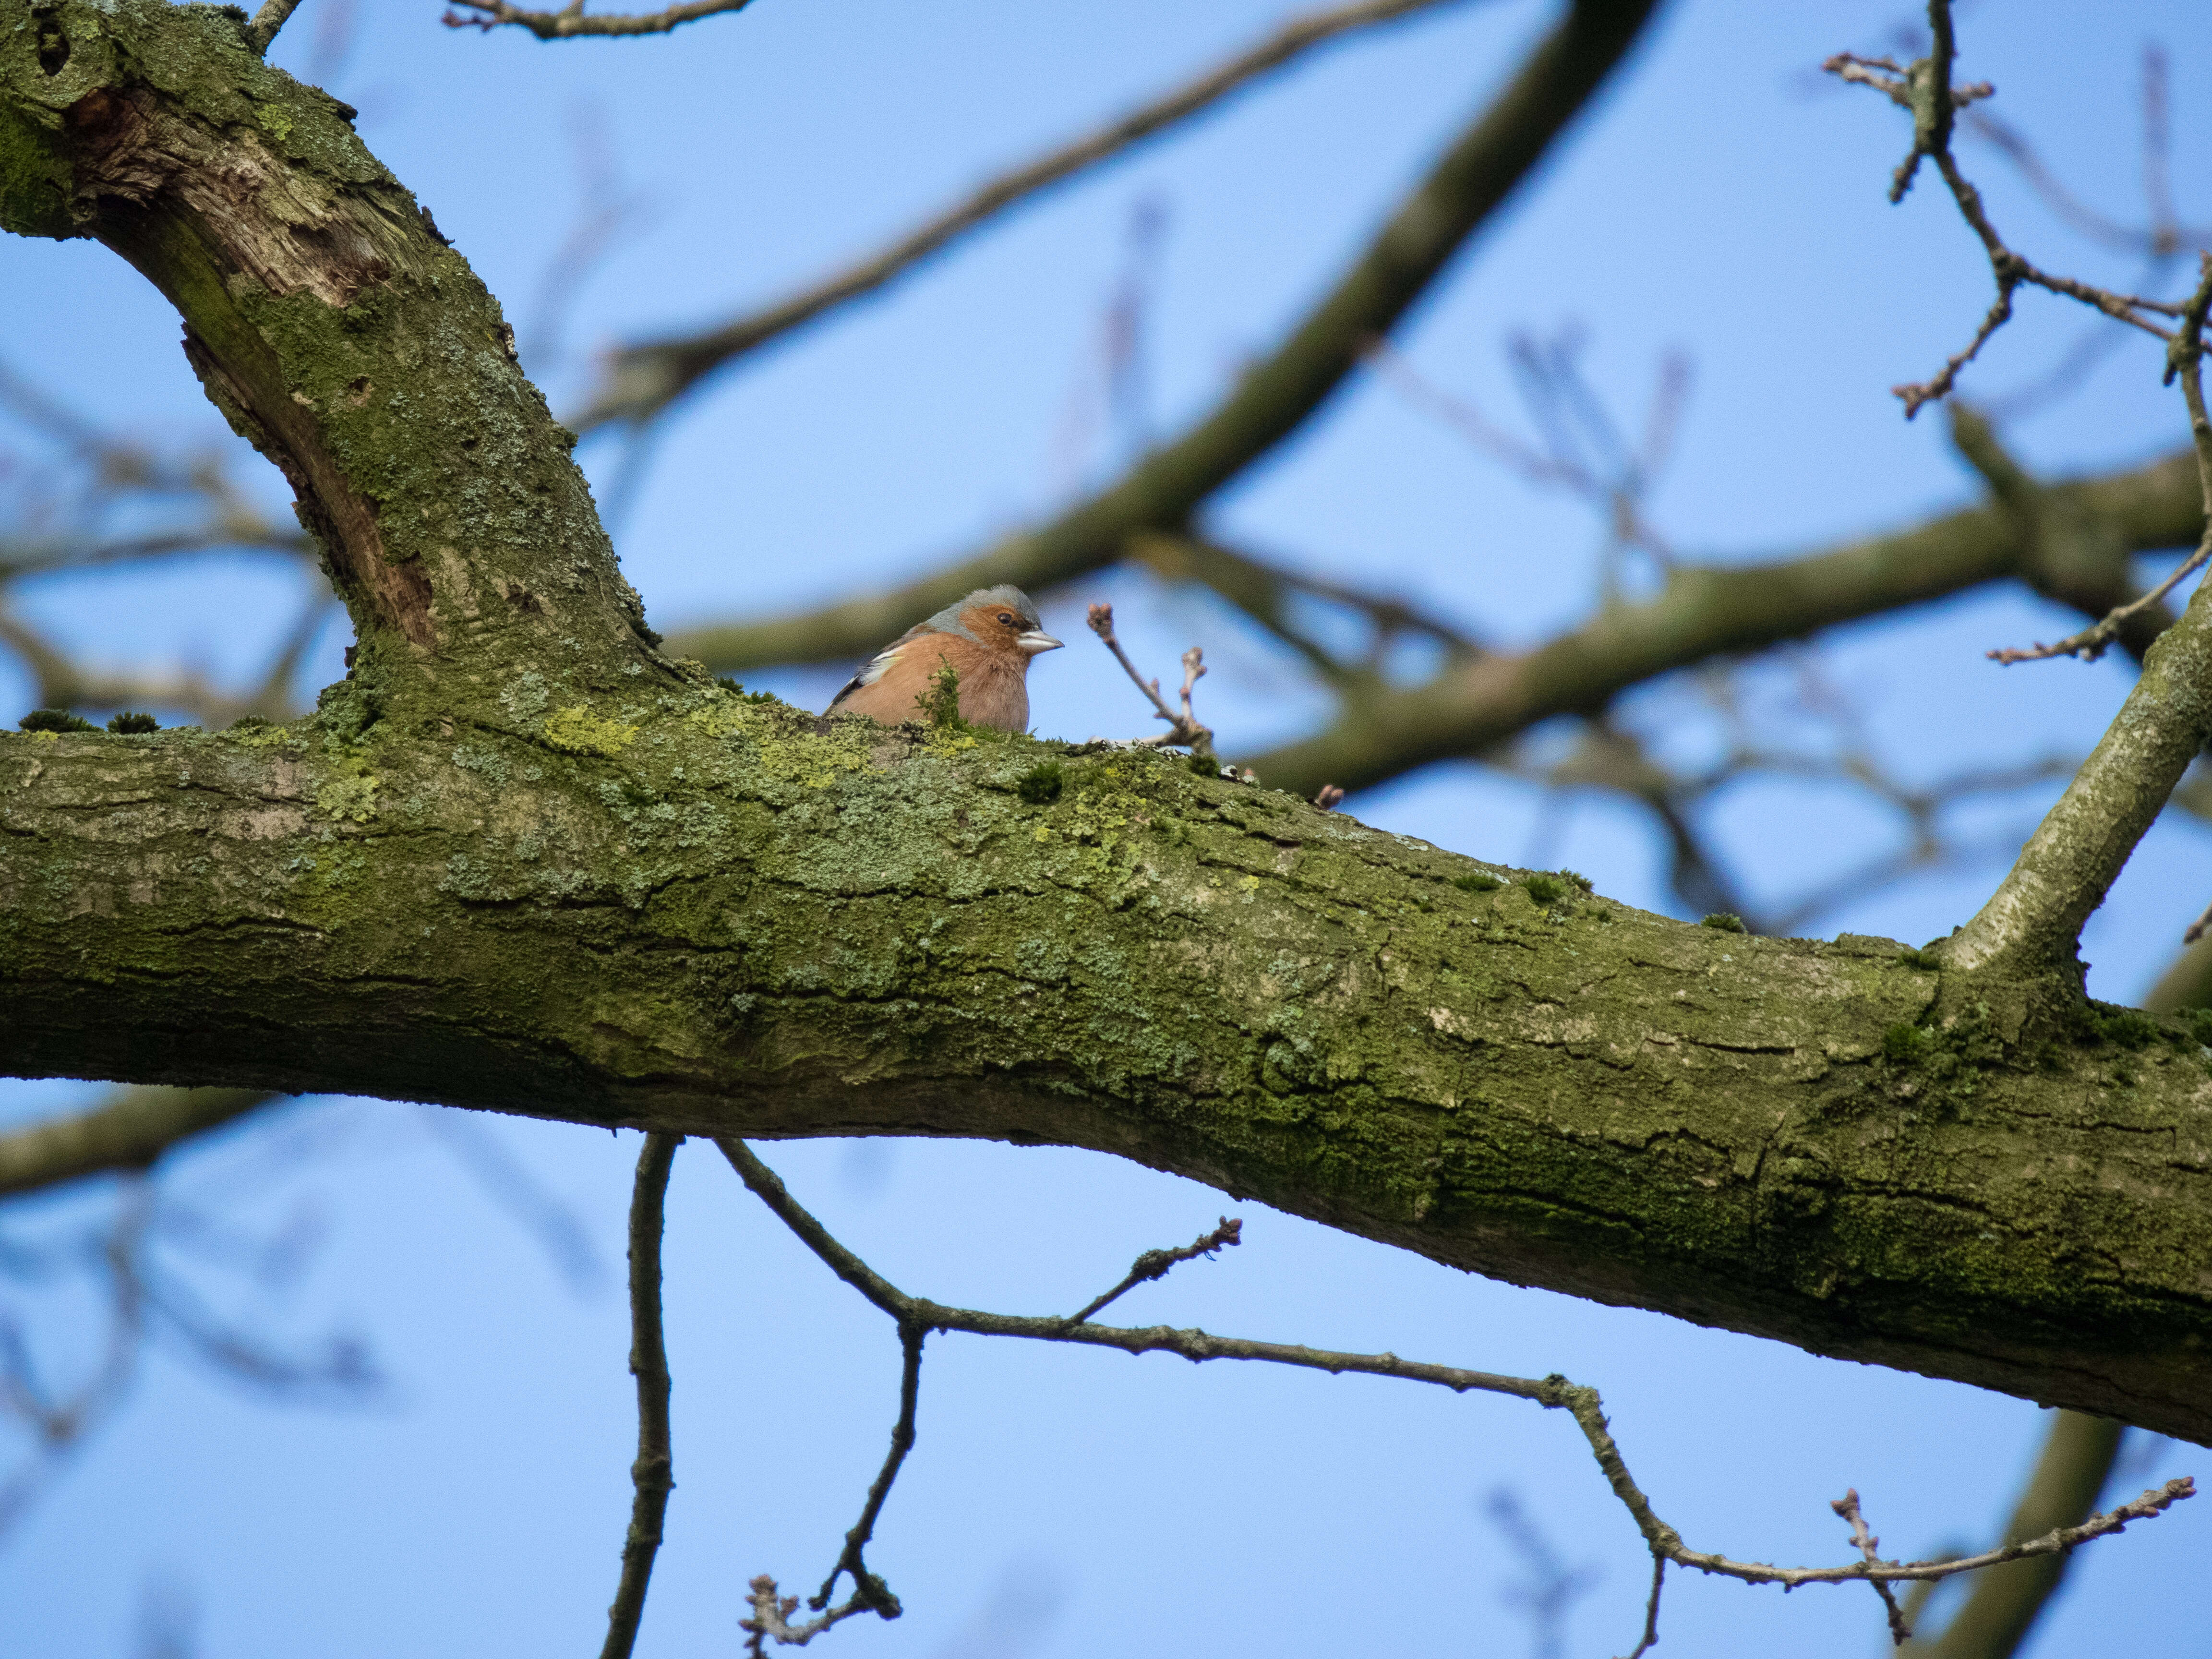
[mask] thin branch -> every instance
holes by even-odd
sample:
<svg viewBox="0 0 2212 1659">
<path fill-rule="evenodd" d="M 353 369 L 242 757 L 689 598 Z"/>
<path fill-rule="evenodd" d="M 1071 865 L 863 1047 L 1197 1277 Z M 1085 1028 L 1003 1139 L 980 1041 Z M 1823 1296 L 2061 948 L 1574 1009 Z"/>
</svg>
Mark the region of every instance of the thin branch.
<svg viewBox="0 0 2212 1659">
<path fill-rule="evenodd" d="M 104 1172 L 144 1170 L 179 1143 L 220 1127 L 286 1097 L 254 1090 L 143 1086 L 120 1090 L 90 1111 L 33 1124 L 0 1135 L 0 1197 L 32 1191 Z"/>
<path fill-rule="evenodd" d="M 248 27 L 246 33 L 247 43 L 258 56 L 264 56 L 276 35 L 301 3 L 302 0 L 264 0 Z"/>
<path fill-rule="evenodd" d="M 840 1575 L 851 1575 L 855 1590 L 849 1604 L 854 1612 L 873 1609 L 887 1620 L 897 1618 L 903 1609 L 884 1580 L 866 1567 L 864 1553 L 890 1490 L 915 1440 L 920 1371 L 927 1331 L 924 1328 L 909 1326 L 901 1328 L 902 1362 L 899 1413 L 884 1462 L 871 1486 L 860 1518 L 848 1532 L 838 1561 L 808 1606 L 817 1612 L 828 1607 Z"/>
<path fill-rule="evenodd" d="M 1108 1327 L 1061 1317 L 1011 1316 L 950 1307 L 907 1294 L 872 1271 L 793 1198 L 782 1182 L 740 1139 L 717 1136 L 715 1142 L 746 1186 L 832 1271 L 897 1322 L 903 1340 L 913 1332 L 941 1330 L 1108 1347 L 1131 1353 L 1169 1352 L 1196 1363 L 1227 1359 L 1278 1364 L 1337 1374 L 1351 1372 L 1427 1382 L 1459 1392 L 1486 1392 L 1527 1400 L 1572 1416 L 1618 1500 L 1627 1509 L 1659 1565 L 1667 1562 L 1757 1584 L 1870 1583 L 1878 1585 L 1943 1578 L 2014 1560 L 2057 1554 L 2160 1513 L 2194 1494 L 2193 1481 L 2182 1476 L 2105 1514 L 1973 1557 L 1907 1562 L 1882 1561 L 1866 1547 L 1858 1561 L 1835 1567 L 1778 1567 L 1690 1549 L 1677 1531 L 1659 1517 L 1632 1476 L 1607 1424 L 1598 1392 L 1555 1374 L 1536 1380 L 1401 1359 L 1395 1353 L 1357 1354 L 1215 1335 L 1198 1329 Z M 797 1604 L 776 1600 L 772 1580 L 753 1580 L 756 1609 L 765 1606 L 780 1622 Z M 1655 1640 L 1659 1577 L 1656 1573 L 1640 1653 Z M 819 1631 L 800 1627 L 793 1639 L 805 1640 Z"/>
<path fill-rule="evenodd" d="M 580 433 L 611 421 L 648 421 L 713 371 L 840 306 L 878 291 L 935 254 L 1020 204 L 1206 111 L 1262 76 L 1285 67 L 1313 48 L 1353 32 L 1385 24 L 1459 0 L 1363 0 L 1358 3 L 1296 17 L 1265 40 L 1166 95 L 990 181 L 871 257 L 774 303 L 697 335 L 645 342 L 617 350 L 607 364 L 604 382 L 572 424 Z"/>
<path fill-rule="evenodd" d="M 2142 313 L 2174 317 L 2182 308 L 2167 302 L 2108 290 L 2045 271 L 2008 246 L 1989 218 L 1978 190 L 1961 173 L 1950 149 L 1956 110 L 1995 93 L 1988 82 L 1954 88 L 1950 80 L 1955 44 L 1949 0 L 1928 0 L 1932 42 L 1929 56 L 1901 69 L 1892 61 L 1838 53 L 1822 66 L 1844 80 L 1875 88 L 1914 114 L 1914 146 L 1893 177 L 1889 198 L 1895 204 L 1907 192 L 1923 157 L 1935 163 L 1957 206 L 1985 248 L 1997 293 L 1967 348 L 1951 356 L 1933 380 L 1893 387 L 1911 419 L 1923 405 L 1948 395 L 1959 374 L 2012 315 L 2013 295 L 2023 283 L 2070 298 L 2167 342 L 2174 337 Z"/>
<path fill-rule="evenodd" d="M 673 1482 L 669 1407 L 672 1387 L 662 1329 L 661 1251 L 666 1188 L 680 1134 L 648 1133 L 638 1159 L 629 1224 L 629 1293 L 633 1337 L 629 1366 L 635 1379 L 638 1409 L 638 1453 L 631 1468 L 635 1491 L 631 1517 L 625 1537 L 618 1588 L 612 1603 L 601 1659 L 628 1659 L 635 1644 Z"/>
<path fill-rule="evenodd" d="M 1535 167 L 1639 37 L 1654 0 L 1577 0 L 1485 111 L 1455 141 L 1367 244 L 1346 272 L 1279 346 L 1246 368 L 1224 398 L 1179 436 L 1147 453 L 1114 483 L 1046 524 L 902 586 L 800 616 L 672 635 L 666 649 L 724 671 L 761 664 L 844 659 L 861 653 L 976 587 L 1009 580 L 1035 593 L 1119 560 L 1134 531 L 1181 528 L 1208 499 L 1302 426 L 1356 369 L 1367 341 L 1394 328 L 1467 240 Z"/>
<path fill-rule="evenodd" d="M 2097 906 L 2202 745 L 2212 714 L 2212 609 L 2201 586 L 2144 669 L 2104 737 L 2028 842 L 2002 882 L 1978 914 L 1942 946 L 1948 963 L 1968 969 L 2013 960 L 2031 972 L 2057 968 L 2074 959 L 2080 927 Z M 2167 380 L 2179 379 L 2189 416 L 2204 519 L 2197 551 L 2200 559 L 2212 550 L 2212 424 L 2202 385 L 2203 330 L 2212 303 L 2212 253 L 2201 256 L 2202 276 L 2168 347 Z"/>
<path fill-rule="evenodd" d="M 2042 1534 L 2052 1528 L 2080 1523 L 2092 1513 L 2111 1474 L 2126 1431 L 2112 1419 L 2063 1410 L 2054 1413 L 2044 1449 L 2002 1534 L 2009 1540 Z M 1911 1650 L 1916 1659 L 2008 1659 L 2017 1651 L 2069 1569 L 2071 1557 L 2061 1553 L 2002 1565 L 1978 1577 L 1964 1605 L 1954 1613 L 1938 1638 L 1922 1638 Z"/>
<path fill-rule="evenodd" d="M 2022 579 L 2064 602 L 2103 605 L 2129 596 L 2127 556 L 2197 543 L 2207 526 L 2193 456 L 2186 449 L 2148 468 L 2096 481 L 2044 485 L 2053 514 L 2102 526 L 2098 538 L 2076 550 L 2085 561 L 2063 587 L 2049 578 L 2023 526 L 2003 507 L 1984 503 L 1903 531 L 1773 563 L 1678 564 L 1650 599 L 1604 610 L 1531 649 L 1449 663 L 1431 680 L 1414 686 L 1372 685 L 1322 731 L 1270 751 L 1240 757 L 1274 787 L 1307 794 L 1328 782 L 1354 791 L 1438 760 L 1482 756 L 1551 717 L 1601 708 L 1621 692 L 1672 671 L 1764 649 L 1857 619 L 1933 601 L 1989 581 Z"/>
<path fill-rule="evenodd" d="M 1653 1571 L 1651 1586 L 1647 1601 L 1645 1623 L 1638 1642 L 1625 1659 L 1639 1659 L 1659 1642 L 1658 1622 L 1664 1578 L 1669 1559 L 1663 1553 L 1655 1550 L 1653 1553 Z"/>
<path fill-rule="evenodd" d="M 497 27 L 510 25 L 524 27 L 543 41 L 588 36 L 614 38 L 665 33 L 681 25 L 713 15 L 743 10 L 751 0 L 692 0 L 651 14 L 586 15 L 582 0 L 575 0 L 558 11 L 532 11 L 510 4 L 507 0 L 455 0 L 465 10 L 482 15 L 468 17 L 449 9 L 441 20 L 448 28 L 475 27 L 486 33 Z"/>
</svg>

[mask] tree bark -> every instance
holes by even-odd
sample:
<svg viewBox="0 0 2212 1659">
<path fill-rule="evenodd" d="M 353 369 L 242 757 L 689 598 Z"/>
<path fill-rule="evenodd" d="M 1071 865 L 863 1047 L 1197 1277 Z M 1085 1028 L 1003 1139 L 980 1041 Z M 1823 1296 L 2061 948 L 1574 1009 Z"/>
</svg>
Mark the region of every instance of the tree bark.
<svg viewBox="0 0 2212 1659">
<path fill-rule="evenodd" d="M 216 8 L 0 0 L 0 222 L 27 234 L 95 235 L 134 259 L 177 302 L 210 394 L 292 477 L 355 617 L 361 656 L 309 720 L 222 733 L 0 736 L 0 1052 L 12 1073 L 410 1098 L 687 1134 L 966 1134 L 1110 1151 L 1473 1270 L 1979 1384 L 2212 1442 L 2212 1087 L 2203 1050 L 2181 1025 L 2077 1011 L 2070 1026 L 2025 1028 L 1976 1005 L 1976 980 L 1885 940 L 1778 941 L 1681 925 L 1548 882 L 1501 872 L 1148 752 L 814 717 L 731 691 L 653 648 L 556 427 L 504 349 L 496 307 L 323 98 L 260 63 Z"/>
</svg>

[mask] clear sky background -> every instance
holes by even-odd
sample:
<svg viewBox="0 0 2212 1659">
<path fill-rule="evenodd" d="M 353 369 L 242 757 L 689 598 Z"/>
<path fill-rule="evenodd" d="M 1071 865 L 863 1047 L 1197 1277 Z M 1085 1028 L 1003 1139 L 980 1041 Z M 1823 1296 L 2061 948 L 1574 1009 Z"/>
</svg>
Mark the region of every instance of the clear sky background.
<svg viewBox="0 0 2212 1659">
<path fill-rule="evenodd" d="M 165 1261 L 221 1315 L 280 1346 L 360 1340 L 386 1383 L 368 1404 L 274 1403 L 159 1342 L 132 1395 L 0 1544 L 0 1659 L 135 1654 L 167 1629 L 209 1659 L 592 1651 L 615 1578 L 634 1440 L 621 1233 L 636 1137 L 337 1100 L 188 1152 L 164 1179 Z M 788 341 L 684 405 L 622 496 L 617 542 L 658 627 L 796 608 L 930 568 L 1108 477 L 1140 434 L 1100 412 L 1099 334 L 1140 210 L 1164 216 L 1146 314 L 1144 430 L 1172 433 L 1298 314 L 1553 15 L 1550 5 L 1475 3 L 1347 46 L 1028 210 L 878 299 Z M 307 0 L 273 56 L 361 106 L 360 130 L 501 296 L 557 407 L 574 403 L 605 343 L 707 320 L 861 252 L 984 174 L 1177 81 L 1279 20 L 1280 0 L 893 5 L 877 0 L 769 0 L 664 40 L 554 44 L 440 28 L 432 0 L 361 0 L 341 40 L 335 0 Z M 1647 1560 L 1570 1424 L 1525 1406 L 1395 1384 L 939 1337 L 924 1375 L 920 1440 L 870 1554 L 909 1609 L 825 1638 L 835 1652 L 995 1659 L 1213 1652 L 1523 1652 L 1527 1572 L 1487 1511 L 1509 1490 L 1566 1563 L 1594 1575 L 1565 1627 L 1571 1654 L 1625 1652 L 1638 1625 Z M 1883 200 L 1907 130 L 1899 111 L 1816 74 L 1831 52 L 1892 50 L 1908 5 L 1680 3 L 1540 174 L 1479 237 L 1397 340 L 1420 372 L 1507 423 L 1519 419 L 1504 349 L 1515 331 L 1580 331 L 1591 382 L 1632 428 L 1669 351 L 1694 364 L 1694 388 L 1652 516 L 1686 558 L 1753 562 L 1816 548 L 1976 498 L 1935 416 L 1906 424 L 1887 388 L 1932 373 L 1988 303 L 1986 264 L 1939 194 Z M 2048 1419 L 2027 1403 L 1474 1278 L 1248 1204 L 1244 1247 L 1133 1295 L 1127 1317 L 1593 1382 L 1658 1509 L 1698 1546 L 1771 1560 L 1839 1561 L 1850 1552 L 1827 1502 L 1856 1485 L 1889 1553 L 1974 1545 L 1993 1534 Z M 640 1653 L 734 1654 L 746 1579 L 818 1582 L 884 1449 L 898 1370 L 893 1333 L 769 1220 L 708 1148 L 678 1157 L 666 1255 L 678 1485 Z M 1601 530 L 1583 504 L 1534 492 L 1370 378 L 1215 505 L 1214 526 L 1306 568 L 1401 591 L 1499 644 L 1538 641 L 1588 612 Z M 1229 1206 L 1212 1191 L 1095 1155 L 959 1142 L 763 1146 L 804 1199 L 896 1282 L 941 1300 L 1022 1311 L 1072 1311 L 1147 1247 L 1187 1241 Z M 2130 684 L 2123 664 L 1996 669 L 1981 653 L 2074 625 L 2027 596 L 1986 592 L 1831 636 L 1810 656 L 1905 779 L 2087 750 Z M 2174 63 L 2175 176 L 2185 216 L 2212 221 L 2212 12 L 2193 3 L 1961 5 L 1963 64 L 2077 191 L 2117 217 L 2141 216 L 2136 94 L 2142 46 L 2162 41 Z M 0 359 L 119 431 L 234 449 L 182 362 L 174 315 L 104 249 L 0 240 Z M 1194 641 L 1213 664 L 1200 706 L 1230 750 L 1260 750 L 1326 714 L 1292 665 L 1214 603 L 1117 576 L 1049 597 L 1046 623 L 1074 641 L 1032 676 L 1041 735 L 1141 734 L 1145 711 L 1080 628 L 1085 601 L 1112 598 L 1135 656 L 1161 673 Z M 303 592 L 297 573 L 242 554 L 155 571 L 47 580 L 23 605 L 95 660 L 252 674 Z M 1583 869 L 1611 896 L 1669 910 L 1662 848 L 1634 810 L 1448 765 L 1352 799 L 1362 820 L 1483 857 Z M 2201 1502 L 2087 1550 L 2033 1651 L 2212 1655 L 2201 1603 L 2212 1515 Z M 1711 826 L 1749 891 L 1777 905 L 1898 843 L 1893 819 L 1838 788 L 1750 781 L 1717 803 Z M 1863 1589 L 1778 1594 L 1675 1577 L 1664 1652 L 1861 1656 L 1886 1645 L 1878 1604 Z M 2096 471 L 2166 453 L 2186 437 L 2151 345 L 2124 342 L 2069 399 L 2007 426 L 2006 440 L 2040 470 Z M 2204 827 L 2156 828 L 2084 939 L 2098 995 L 2138 998 L 2207 896 Z M 1922 941 L 1964 921 L 2002 868 L 1996 852 L 1844 902 L 1811 925 Z M 2002 226 L 2046 265 L 2124 285 L 2140 273 L 2064 230 L 1984 146 L 1961 146 Z M 58 1374 L 96 1354 L 98 1304 L 70 1278 L 0 1280 L 0 1296 Z M 1986 398 L 2032 380 L 2087 325 L 2033 296 L 1966 384 Z M 547 283 L 598 169 L 639 209 L 557 319 Z M 0 1242 L 68 1241 L 117 1202 L 102 1182 L 0 1211 Z M 1711 753 L 1718 728 L 1691 686 L 1639 692 L 1630 716 L 1677 757 Z M 1963 841 L 2015 843 L 2053 793 L 2035 788 L 1957 814 Z M 1780 670 L 1752 678 L 1763 732 L 1813 741 Z M 0 1121 L 90 1097 L 78 1085 L 0 1085 Z M 2123 1480 L 2212 1474 L 2197 1449 L 2148 1443 Z M 845 670 L 751 678 L 817 708 Z M 302 670 L 305 693 L 340 672 L 341 623 Z M 605 501 L 625 453 L 599 439 L 581 452 Z M 28 681 L 0 668 L 0 713 L 29 706 Z M 11 468 L 41 463 L 35 439 L 5 434 Z"/>
</svg>

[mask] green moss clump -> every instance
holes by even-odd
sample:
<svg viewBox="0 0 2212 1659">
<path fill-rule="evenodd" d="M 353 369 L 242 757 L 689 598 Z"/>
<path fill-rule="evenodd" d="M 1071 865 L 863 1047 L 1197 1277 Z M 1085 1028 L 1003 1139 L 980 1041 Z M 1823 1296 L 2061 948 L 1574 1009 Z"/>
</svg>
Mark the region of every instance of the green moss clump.
<svg viewBox="0 0 2212 1659">
<path fill-rule="evenodd" d="M 1580 872 L 1569 869 L 1562 869 L 1556 872 L 1561 878 L 1575 886 L 1586 894 L 1594 892 L 1594 884 L 1591 879 Z"/>
<path fill-rule="evenodd" d="M 2212 1008 L 2194 1008 L 2187 1011 L 2180 1016 L 2185 1023 L 2190 1036 L 2201 1046 L 2212 1048 Z"/>
<path fill-rule="evenodd" d="M 1202 777 L 1217 777 L 1219 774 L 1219 763 L 1209 753 L 1194 750 L 1188 756 L 1187 765 L 1193 775 Z"/>
<path fill-rule="evenodd" d="M 1451 878 L 1451 884 L 1456 889 L 1471 894 L 1494 892 L 1504 884 L 1500 878 L 1486 872 L 1475 872 Z"/>
<path fill-rule="evenodd" d="M 1566 884 L 1555 876 L 1537 872 L 1524 878 L 1522 884 L 1531 901 L 1540 906 L 1549 905 L 1563 896 L 1566 890 Z"/>
<path fill-rule="evenodd" d="M 720 676 L 716 678 L 716 684 L 725 691 L 747 703 L 757 705 L 773 703 L 780 701 L 774 693 L 764 691 L 747 692 L 740 682 L 731 677 Z"/>
<path fill-rule="evenodd" d="M 1057 800 L 1061 795 L 1064 785 L 1063 769 L 1057 760 L 1048 760 L 1039 764 L 1023 775 L 1017 784 L 1017 792 L 1022 799 L 1032 805 L 1044 805 Z"/>
<path fill-rule="evenodd" d="M 2160 1036 L 2160 1028 L 2156 1019 L 2141 1011 L 2094 1005 L 2094 1014 L 2098 1036 L 2130 1051 L 2140 1051 Z"/>
<path fill-rule="evenodd" d="M 121 735 L 137 735 L 151 733 L 159 730 L 158 720 L 151 714 L 125 710 L 112 715 L 106 723 L 106 730 L 111 733 Z"/>
<path fill-rule="evenodd" d="M 1746 927 L 1741 917 L 1732 913 L 1711 913 L 1705 916 L 1700 924 L 1704 927 L 1729 933 L 1743 933 L 1747 932 Z"/>
<path fill-rule="evenodd" d="M 1899 964 L 1921 971 L 1938 971 L 1942 965 L 1940 957 L 1931 949 L 1925 946 L 1905 951 L 1897 959 Z"/>
<path fill-rule="evenodd" d="M 65 710 L 55 708 L 33 709 L 20 719 L 18 726 L 25 732 L 55 733 L 91 732 L 97 730 L 91 722 Z"/>
<path fill-rule="evenodd" d="M 274 723 L 264 717 L 250 714 L 242 716 L 232 722 L 228 730 L 234 732 L 248 732 L 269 727 Z"/>
<path fill-rule="evenodd" d="M 933 727 L 953 730 L 965 730 L 967 724 L 959 712 L 959 676 L 950 662 L 943 660 L 928 689 L 916 697 L 916 708 L 923 720 Z"/>
<path fill-rule="evenodd" d="M 1926 1058 L 1935 1042 L 1931 1034 L 1921 1028 L 1909 1024 L 1899 1024 L 1887 1028 L 1882 1038 L 1881 1053 L 1884 1060 L 1899 1066 L 1916 1065 Z"/>
</svg>

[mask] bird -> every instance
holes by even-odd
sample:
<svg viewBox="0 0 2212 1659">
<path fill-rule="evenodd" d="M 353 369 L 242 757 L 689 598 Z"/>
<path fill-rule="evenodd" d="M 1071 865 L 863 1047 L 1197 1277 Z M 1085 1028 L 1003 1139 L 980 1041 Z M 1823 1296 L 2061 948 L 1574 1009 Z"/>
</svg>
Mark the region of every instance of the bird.
<svg viewBox="0 0 2212 1659">
<path fill-rule="evenodd" d="M 1035 604 L 1017 586 L 1004 584 L 976 590 L 912 628 L 871 659 L 833 698 L 826 713 L 860 714 L 887 724 L 921 719 L 945 665 L 957 676 L 957 713 L 969 724 L 1013 732 L 1026 731 L 1029 718 L 1026 675 L 1031 659 L 1065 642 L 1042 631 Z"/>
</svg>

